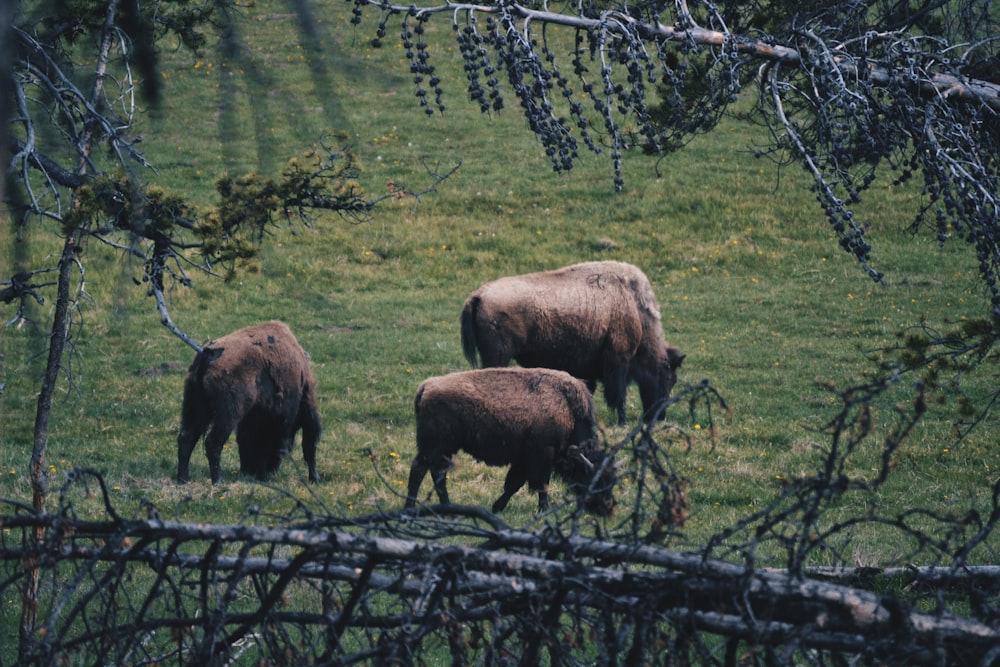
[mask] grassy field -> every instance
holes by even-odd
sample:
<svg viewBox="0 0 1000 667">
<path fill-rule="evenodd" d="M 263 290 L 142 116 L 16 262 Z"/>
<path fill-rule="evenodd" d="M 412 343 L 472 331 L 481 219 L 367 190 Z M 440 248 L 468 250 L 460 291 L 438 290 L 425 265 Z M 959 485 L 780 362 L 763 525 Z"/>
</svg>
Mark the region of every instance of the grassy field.
<svg viewBox="0 0 1000 667">
<path fill-rule="evenodd" d="M 679 384 L 709 379 L 732 407 L 709 428 L 677 406 L 668 419 L 693 437 L 691 449 L 677 447 L 673 463 L 688 482 L 692 515 L 679 544 L 696 545 L 772 498 L 785 479 L 812 474 L 825 436 L 817 432 L 839 406 L 825 383 L 841 387 L 863 380 L 872 367 L 862 352 L 890 343 L 899 331 L 923 321 L 935 327 L 982 312 L 973 259 L 959 244 L 944 247 L 904 229 L 920 195 L 881 185 L 858 211 L 871 226 L 875 266 L 887 275 L 888 286 L 877 285 L 837 246 L 801 172 L 752 157 L 761 130 L 731 120 L 662 161 L 637 152 L 626 155 L 625 192 L 615 195 L 607 156 L 584 155 L 571 174 L 555 175 L 511 98 L 504 113 L 482 116 L 466 99 L 458 56 L 448 23 L 432 24 L 430 37 L 446 86 L 446 114 L 428 116 L 416 105 L 402 49 L 391 40 L 379 51 L 367 45 L 375 24 L 352 27 L 348 3 L 324 2 L 314 24 L 320 48 L 305 41 L 286 5 L 266 0 L 244 12 L 240 27 L 248 48 L 239 66 L 223 63 L 211 48 L 193 59 L 164 48 L 164 107 L 140 120 L 156 182 L 209 206 L 216 177 L 252 171 L 275 176 L 283 163 L 322 137 L 345 131 L 365 168 L 363 183 L 372 197 L 388 192 L 389 182 L 419 191 L 431 181 L 426 169 L 462 168 L 430 195 L 386 203 L 361 225 L 329 215 L 269 238 L 256 271 L 242 273 L 230 283 L 198 275 L 194 289 L 170 291 L 173 319 L 196 340 L 205 340 L 260 320 L 287 320 L 313 358 L 325 430 L 319 452 L 320 485 L 307 487 L 300 453 L 283 467 L 273 483 L 345 514 L 400 507 L 413 447 L 412 397 L 421 379 L 466 367 L 459 345 L 458 314 L 467 294 L 490 278 L 601 258 L 629 261 L 646 271 L 661 301 L 666 338 L 687 354 Z M 123 515 L 149 495 L 167 515 L 189 520 L 239 521 L 249 501 L 275 496 L 271 490 L 238 477 L 235 442 L 223 453 L 225 483 L 212 488 L 200 446 L 192 461 L 192 484 L 176 486 L 176 440 L 183 374 L 194 353 L 159 324 L 153 303 L 133 281 L 142 268 L 91 241 L 84 250 L 88 282 L 72 354 L 53 412 L 48 455 L 54 482 L 75 465 L 103 470 Z M 960 513 L 988 502 L 997 463 L 989 424 L 956 445 L 952 434 L 953 406 L 949 402 L 932 410 L 899 454 L 892 482 L 879 494 L 845 502 L 844 513 L 917 507 Z M 30 499 L 27 464 L 50 310 L 36 307 L 30 322 L 0 330 L 0 381 L 8 384 L 0 403 L 0 497 Z M 449 478 L 454 501 L 487 506 L 500 493 L 502 473 L 464 459 Z M 50 229 L 34 228 L 17 244 L 6 221 L 0 262 L 12 269 L 55 252 L 59 243 Z M 875 564 L 895 558 L 902 547 L 874 532 L 859 535 L 858 561 Z M 514 498 L 504 517 L 516 526 L 531 521 L 537 500 L 524 491 Z M 874 411 L 881 430 L 892 424 L 892 402 L 908 400 L 903 386 Z M 610 442 L 625 435 L 601 401 L 598 414 Z M 638 391 L 629 393 L 629 414 L 638 416 Z M 874 460 L 861 458 L 854 473 L 863 476 Z M 966 381 L 985 387 L 990 378 L 972 376 Z"/>
</svg>

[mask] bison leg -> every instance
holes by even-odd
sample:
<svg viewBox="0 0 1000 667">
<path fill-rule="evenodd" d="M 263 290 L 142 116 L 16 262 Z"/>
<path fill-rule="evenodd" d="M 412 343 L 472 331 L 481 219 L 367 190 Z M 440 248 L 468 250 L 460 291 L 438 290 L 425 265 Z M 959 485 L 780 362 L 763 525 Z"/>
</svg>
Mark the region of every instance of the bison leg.
<svg viewBox="0 0 1000 667">
<path fill-rule="evenodd" d="M 189 479 L 189 465 L 191 456 L 197 444 L 207 429 L 211 419 L 207 412 L 190 418 L 186 412 L 178 435 L 178 468 L 177 479 L 179 483 L 187 483 Z"/>
<path fill-rule="evenodd" d="M 205 439 L 205 447 L 209 465 L 211 484 L 216 484 L 221 482 L 221 455 L 224 444 L 229 437 L 233 430 L 235 425 L 217 418 Z"/>
<path fill-rule="evenodd" d="M 528 484 L 529 490 L 538 494 L 539 512 L 547 510 L 549 506 L 548 486 L 554 466 L 554 452 L 556 448 L 549 446 L 535 446 L 526 462 L 525 475 Z"/>
<path fill-rule="evenodd" d="M 418 454 L 412 462 L 409 476 L 407 497 L 405 505 L 405 509 L 412 509 L 416 504 L 419 488 L 430 466 L 422 454 Z"/>
<path fill-rule="evenodd" d="M 661 399 L 667 398 L 664 396 L 660 397 L 658 388 L 654 382 L 643 377 L 637 381 L 639 387 L 641 400 L 643 407 L 643 421 L 649 421 L 656 415 L 661 421 L 665 416 L 665 410 L 661 409 L 657 410 L 655 409 L 661 407 Z"/>
<path fill-rule="evenodd" d="M 308 478 L 311 483 L 319 483 L 319 478 L 316 466 L 316 456 L 317 444 L 321 434 L 321 422 L 315 406 L 315 398 L 309 395 L 304 397 L 301 404 L 298 422 L 302 430 L 302 442 L 301 442 L 303 457 L 308 469 Z"/>
<path fill-rule="evenodd" d="M 405 509 L 413 508 L 416 502 L 420 485 L 426 473 L 430 470 L 435 491 L 441 504 L 450 504 L 446 483 L 446 475 L 455 463 L 453 457 L 443 456 L 436 464 L 432 464 L 421 454 L 417 454 L 412 463 L 408 483 L 408 491 Z"/>
<path fill-rule="evenodd" d="M 447 473 L 454 465 L 454 459 L 451 457 L 443 457 L 436 466 L 431 466 L 431 474 L 435 490 L 441 504 L 450 504 L 450 501 L 447 489 L 446 480 Z"/>
<path fill-rule="evenodd" d="M 617 412 L 619 425 L 624 425 L 626 421 L 625 404 L 628 379 L 628 363 L 610 353 L 605 353 L 603 361 L 603 371 L 604 397 L 607 405 Z"/>
<path fill-rule="evenodd" d="M 198 442 L 207 430 L 212 419 L 212 413 L 200 392 L 200 387 L 189 382 L 185 387 L 185 394 L 182 404 L 181 424 L 178 436 L 178 470 L 177 479 L 179 483 L 187 483 L 189 479 L 189 465 L 191 456 Z"/>
<path fill-rule="evenodd" d="M 511 466 L 505 479 L 503 493 L 494 503 L 492 507 L 493 513 L 499 513 L 505 508 L 511 498 L 527 481 L 526 467 L 524 463 L 516 463 Z M 539 497 L 540 511 L 542 508 L 542 495 L 540 492 Z"/>
<path fill-rule="evenodd" d="M 182 426 L 178 438 L 178 466 L 177 481 L 182 484 L 189 482 L 189 465 L 191 456 L 198 441 L 204 432 L 204 427 L 199 430 L 196 428 L 187 428 Z"/>
</svg>

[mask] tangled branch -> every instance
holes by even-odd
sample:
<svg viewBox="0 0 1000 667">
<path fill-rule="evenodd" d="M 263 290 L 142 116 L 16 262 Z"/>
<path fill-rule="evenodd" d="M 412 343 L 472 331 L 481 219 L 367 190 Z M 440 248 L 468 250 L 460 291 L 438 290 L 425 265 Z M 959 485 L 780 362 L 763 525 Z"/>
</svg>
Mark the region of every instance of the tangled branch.
<svg viewBox="0 0 1000 667">
<path fill-rule="evenodd" d="M 681 538 L 683 487 L 672 470 L 669 454 L 677 428 L 639 429 L 615 445 L 628 494 L 620 500 L 626 516 L 620 523 L 599 523 L 570 502 L 538 516 L 526 528 L 515 528 L 482 508 L 436 504 L 408 514 L 396 509 L 351 518 L 309 501 L 280 496 L 277 513 L 249 507 L 244 524 L 214 525 L 165 519 L 149 499 L 143 499 L 130 515 L 113 506 L 103 479 L 95 471 L 76 469 L 66 478 L 56 513 L 43 514 L 8 500 L 0 518 L 0 594 L 18 587 L 28 562 L 42 570 L 38 631 L 21 657 L 23 664 L 47 664 L 54 658 L 140 665 L 164 662 L 214 665 L 246 660 L 320 664 L 423 663 L 427 662 L 578 665 L 658 662 L 669 656 L 686 664 L 736 664 L 764 652 L 780 663 L 989 664 L 1000 636 L 1000 581 L 996 567 L 974 567 L 968 560 L 1000 521 L 999 487 L 989 517 L 953 519 L 944 536 L 929 532 L 918 516 L 866 517 L 921 538 L 906 562 L 934 559 L 951 543 L 953 560 L 932 567 L 838 568 L 808 566 L 817 548 L 850 531 L 851 523 L 831 521 L 828 511 L 839 496 L 876 489 L 885 479 L 857 480 L 847 475 L 848 462 L 873 435 L 865 407 L 888 388 L 883 382 L 843 392 L 844 408 L 827 426 L 831 446 L 812 477 L 793 482 L 760 513 L 727 530 L 701 550 L 686 552 L 667 546 Z M 919 392 L 881 450 L 886 465 L 921 413 Z M 796 557 L 777 570 L 759 560 L 774 539 Z M 704 405 L 715 394 L 706 382 L 682 390 L 688 404 Z"/>
<path fill-rule="evenodd" d="M 55 656 L 70 660 L 74 654 L 111 663 L 150 664 L 165 660 L 193 664 L 223 664 L 246 653 L 259 659 L 289 658 L 300 664 L 434 661 L 445 656 L 462 665 L 505 658 L 530 663 L 546 655 L 552 664 L 615 664 L 617 654 L 645 661 L 667 654 L 698 664 L 717 664 L 720 641 L 732 658 L 764 649 L 791 658 L 797 655 L 863 656 L 890 664 L 978 661 L 988 655 L 1000 637 L 995 627 L 969 619 L 915 610 L 900 599 L 771 570 L 759 570 L 658 547 L 517 530 L 492 520 L 478 520 L 483 511 L 456 506 L 444 530 L 445 508 L 439 508 L 438 531 L 425 530 L 424 539 L 399 537 L 413 532 L 412 519 L 394 513 L 285 526 L 211 525 L 118 517 L 109 504 L 105 521 L 84 521 L 65 511 L 53 516 L 16 513 L 3 519 L 8 533 L 41 528 L 47 537 L 35 550 L 5 538 L 0 554 L 4 589 L 16 580 L 8 566 L 41 559 L 53 594 L 43 605 L 39 635 L 25 664 L 46 664 Z M 455 544 L 460 536 L 477 540 L 479 547 Z M 77 485 L 91 475 L 78 470 Z"/>
<path fill-rule="evenodd" d="M 924 199 L 914 213 L 913 225 L 929 228 L 941 244 L 956 236 L 973 247 L 994 312 L 1000 315 L 1000 168 L 995 158 L 1000 149 L 1000 58 L 995 19 L 987 4 L 972 0 L 960 3 L 881 3 L 809 3 L 801 7 L 770 2 L 721 2 L 638 3 L 617 9 L 582 2 L 563 12 L 516 2 L 395 5 L 384 0 L 352 0 L 356 25 L 368 8 L 380 13 L 373 45 L 383 45 L 390 20 L 397 16 L 420 107 L 430 114 L 446 109 L 425 27 L 438 14 L 450 17 L 464 64 L 469 98 L 486 114 L 505 108 L 504 94 L 513 95 L 557 173 L 573 168 L 581 144 L 594 153 L 609 151 L 616 191 L 623 189 L 622 162 L 624 151 L 637 146 L 654 154 L 678 149 L 698 133 L 709 131 L 737 101 L 744 86 L 756 79 L 760 94 L 752 117 L 770 127 L 774 142 L 759 155 L 776 155 L 800 163 L 813 179 L 818 202 L 844 250 L 855 257 L 874 281 L 885 279 L 873 263 L 867 225 L 854 210 L 882 171 L 895 172 L 886 179 L 898 185 L 922 175 Z"/>
</svg>

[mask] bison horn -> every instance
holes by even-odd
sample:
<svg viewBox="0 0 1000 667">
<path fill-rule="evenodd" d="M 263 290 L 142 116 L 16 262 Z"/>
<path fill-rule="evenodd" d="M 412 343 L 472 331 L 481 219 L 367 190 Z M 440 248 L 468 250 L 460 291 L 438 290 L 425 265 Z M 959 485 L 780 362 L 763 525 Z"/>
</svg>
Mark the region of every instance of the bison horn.
<svg viewBox="0 0 1000 667">
<path fill-rule="evenodd" d="M 593 464 L 584 454 L 580 453 L 579 456 L 586 466 L 588 470 L 592 471 L 594 468 Z"/>
</svg>

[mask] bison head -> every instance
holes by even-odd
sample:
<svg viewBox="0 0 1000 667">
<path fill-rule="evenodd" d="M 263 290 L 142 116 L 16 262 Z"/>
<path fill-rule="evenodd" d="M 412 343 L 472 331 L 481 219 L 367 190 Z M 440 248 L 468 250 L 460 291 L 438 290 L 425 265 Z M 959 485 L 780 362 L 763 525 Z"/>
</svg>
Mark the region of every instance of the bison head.
<svg viewBox="0 0 1000 667">
<path fill-rule="evenodd" d="M 612 515 L 615 503 L 613 493 L 617 477 L 614 461 L 608 460 L 608 454 L 594 441 L 570 447 L 565 456 L 557 463 L 556 472 L 570 484 L 578 499 L 582 499 L 586 511 L 592 514 L 604 517 Z"/>
<path fill-rule="evenodd" d="M 658 356 L 648 369 L 640 367 L 635 369 L 644 411 L 644 420 L 650 420 L 655 416 L 659 419 L 663 419 L 665 415 L 664 406 L 677 380 L 677 372 L 686 356 L 675 347 L 666 344 L 662 358 Z"/>
</svg>

